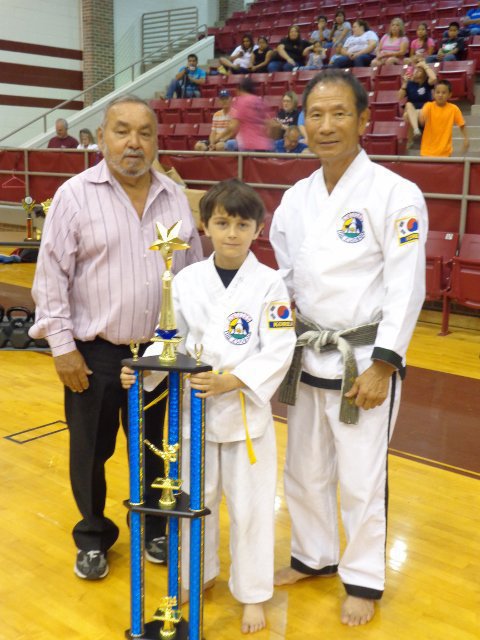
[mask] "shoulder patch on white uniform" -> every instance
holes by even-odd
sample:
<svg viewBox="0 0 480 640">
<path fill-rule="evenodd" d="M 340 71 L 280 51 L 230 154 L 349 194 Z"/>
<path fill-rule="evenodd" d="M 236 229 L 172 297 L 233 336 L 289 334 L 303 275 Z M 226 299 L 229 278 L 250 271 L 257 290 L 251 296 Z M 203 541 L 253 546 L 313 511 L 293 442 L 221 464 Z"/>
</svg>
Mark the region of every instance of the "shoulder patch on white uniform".
<svg viewBox="0 0 480 640">
<path fill-rule="evenodd" d="M 267 325 L 269 329 L 280 329 L 291 328 L 294 326 L 293 315 L 289 301 L 274 301 L 269 304 L 266 311 L 267 315 Z"/>
<path fill-rule="evenodd" d="M 400 246 L 413 242 L 418 241 L 419 237 L 418 226 L 418 220 L 414 217 L 405 217 L 395 221 L 396 226 L 398 242 Z"/>
<path fill-rule="evenodd" d="M 252 318 L 249 314 L 242 312 L 234 312 L 227 317 L 227 326 L 224 332 L 224 335 L 228 342 L 235 345 L 242 345 L 247 343 L 251 336 L 251 328 Z"/>
<path fill-rule="evenodd" d="M 350 244 L 359 242 L 364 239 L 365 235 L 363 214 L 359 212 L 350 212 L 341 217 L 341 225 L 337 232 L 338 237 L 343 241 Z"/>
</svg>

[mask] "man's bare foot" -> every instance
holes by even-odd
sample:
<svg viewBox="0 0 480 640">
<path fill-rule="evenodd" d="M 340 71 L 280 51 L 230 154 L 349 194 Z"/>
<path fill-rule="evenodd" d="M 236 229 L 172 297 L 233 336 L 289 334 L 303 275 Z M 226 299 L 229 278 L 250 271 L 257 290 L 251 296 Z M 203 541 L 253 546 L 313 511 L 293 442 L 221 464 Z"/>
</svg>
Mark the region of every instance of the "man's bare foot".
<svg viewBox="0 0 480 640">
<path fill-rule="evenodd" d="M 244 607 L 242 619 L 241 630 L 244 634 L 257 632 L 266 627 L 266 622 L 264 610 L 262 602 L 255 604 L 244 604 Z"/>
<path fill-rule="evenodd" d="M 347 595 L 342 607 L 341 618 L 341 622 L 349 626 L 356 626 L 366 624 L 373 618 L 375 611 L 374 600 L 361 598 Z"/>
<path fill-rule="evenodd" d="M 182 588 L 181 595 L 181 604 L 186 604 L 189 600 L 189 590 Z M 203 590 L 205 591 L 213 587 L 215 583 L 216 579 L 217 578 L 212 578 L 212 579 L 205 583 L 204 582 Z"/>
<path fill-rule="evenodd" d="M 312 577 L 307 574 L 302 573 L 296 570 L 291 567 L 285 567 L 275 572 L 274 577 L 274 585 L 277 586 L 288 585 L 293 584 L 305 578 Z"/>
</svg>

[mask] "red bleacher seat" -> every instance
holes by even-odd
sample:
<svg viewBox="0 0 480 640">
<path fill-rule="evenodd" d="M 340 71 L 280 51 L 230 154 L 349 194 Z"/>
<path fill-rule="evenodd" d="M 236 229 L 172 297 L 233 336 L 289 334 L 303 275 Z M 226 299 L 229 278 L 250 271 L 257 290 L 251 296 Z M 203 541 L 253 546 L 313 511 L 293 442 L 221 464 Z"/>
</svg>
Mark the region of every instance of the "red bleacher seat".
<svg viewBox="0 0 480 640">
<path fill-rule="evenodd" d="M 194 138 L 197 134 L 199 125 L 190 123 L 179 123 L 174 126 L 173 132 L 165 136 L 165 140 L 166 148 L 177 150 L 190 150 L 193 146 L 190 137 Z"/>
<path fill-rule="evenodd" d="M 461 305 L 475 309 L 480 309 L 480 234 L 465 234 L 462 239 L 458 257 L 452 257 L 452 266 L 451 271 L 450 286 L 444 295 L 444 300 L 442 318 L 442 335 L 446 335 L 448 331 L 450 308 L 451 302 L 454 301 Z"/>
<path fill-rule="evenodd" d="M 305 87 L 308 83 L 318 72 L 318 70 L 306 69 L 300 69 L 299 71 L 292 73 L 292 86 L 297 93 L 302 92 Z"/>
<path fill-rule="evenodd" d="M 269 95 L 280 95 L 289 90 L 292 79 L 292 73 L 289 71 L 277 71 L 269 75 L 267 90 Z"/>
<path fill-rule="evenodd" d="M 450 232 L 429 230 L 426 243 L 426 301 L 441 300 L 449 285 L 452 258 L 457 254 L 458 246 L 459 234 Z"/>
<path fill-rule="evenodd" d="M 163 123 L 168 124 L 173 124 L 183 122 L 183 112 L 190 107 L 191 103 L 191 99 L 187 98 L 173 98 L 169 100 L 168 106 L 160 112 L 159 118 Z"/>
<path fill-rule="evenodd" d="M 460 14 L 460 8 L 458 0 L 438 0 L 434 9 L 435 14 L 437 19 L 452 21 L 456 19 Z"/>
<path fill-rule="evenodd" d="M 373 90 L 375 71 L 372 67 L 352 67 L 349 71 L 360 81 L 368 92 Z"/>
<path fill-rule="evenodd" d="M 169 124 L 159 123 L 158 126 L 157 137 L 158 145 L 159 149 L 166 149 L 166 142 L 165 138 L 173 133 L 175 125 Z"/>
<path fill-rule="evenodd" d="M 398 155 L 398 150 L 397 137 L 395 133 L 378 134 L 372 133 L 364 134 L 362 140 L 365 151 L 370 155 Z"/>
<path fill-rule="evenodd" d="M 211 119 L 210 111 L 213 109 L 213 98 L 201 97 L 203 98 L 195 98 L 191 99 L 191 104 L 189 108 L 183 111 L 183 123 L 200 123 L 205 122 L 209 123 Z"/>
<path fill-rule="evenodd" d="M 422 20 L 431 19 L 432 15 L 432 12 L 434 12 L 435 8 L 432 4 L 432 2 L 417 2 L 409 5 L 405 8 L 405 14 L 408 16 L 410 20 Z M 402 12 L 396 15 L 402 16 Z"/>
<path fill-rule="evenodd" d="M 400 89 L 402 82 L 402 78 L 406 70 L 406 66 L 402 65 L 382 65 L 376 70 L 374 78 L 375 91 L 386 90 L 394 90 L 398 91 Z"/>
<path fill-rule="evenodd" d="M 402 119 L 391 121 L 377 121 L 373 123 L 372 132 L 377 135 L 395 134 L 397 138 L 397 155 L 406 155 L 406 150 L 408 134 L 408 128 L 404 120 Z"/>
<path fill-rule="evenodd" d="M 398 92 L 390 90 L 388 91 L 381 90 L 376 92 L 371 100 L 369 105 L 371 113 L 371 120 L 374 122 L 382 120 L 393 121 L 396 117 L 400 116 L 399 109 L 399 104 Z"/>
<path fill-rule="evenodd" d="M 468 47 L 467 54 L 467 60 L 475 62 L 476 68 L 476 72 L 480 74 L 480 36 L 477 36 L 479 39 L 478 45 L 477 43 L 470 43 Z"/>
<path fill-rule="evenodd" d="M 437 75 L 440 78 L 449 80 L 452 85 L 452 92 L 454 99 L 466 98 L 472 105 L 475 101 L 475 76 L 476 64 L 474 60 L 459 60 L 455 61 L 444 61 Z"/>
<path fill-rule="evenodd" d="M 189 135 L 190 148 L 193 149 L 195 143 L 198 141 L 208 140 L 210 135 L 211 129 L 211 123 L 201 122 L 203 123 L 199 123 L 197 129 L 195 133 Z"/>
<path fill-rule="evenodd" d="M 402 3 L 388 3 L 383 7 L 382 16 L 386 22 L 392 21 L 391 20 L 396 17 L 401 17 L 405 19 L 406 14 L 404 6 Z"/>
<path fill-rule="evenodd" d="M 216 97 L 221 88 L 225 85 L 225 76 L 220 74 L 215 75 L 207 75 L 205 84 L 201 86 L 202 97 Z"/>
</svg>

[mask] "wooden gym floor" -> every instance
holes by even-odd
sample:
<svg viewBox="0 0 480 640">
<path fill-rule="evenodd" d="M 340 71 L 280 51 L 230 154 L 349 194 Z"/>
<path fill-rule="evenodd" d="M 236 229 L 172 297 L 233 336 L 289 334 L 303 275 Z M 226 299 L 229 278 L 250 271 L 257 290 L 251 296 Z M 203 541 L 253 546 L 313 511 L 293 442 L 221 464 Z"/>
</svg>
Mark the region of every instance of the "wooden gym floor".
<svg viewBox="0 0 480 640">
<path fill-rule="evenodd" d="M 480 638 L 480 417 L 480 331 L 456 329 L 447 337 L 439 337 L 437 324 L 420 322 L 409 352 L 410 367 L 404 387 L 402 407 L 391 445 L 389 532 L 387 547 L 387 589 L 373 621 L 363 628 L 347 628 L 339 623 L 339 605 L 344 590 L 337 578 L 308 580 L 290 587 L 278 588 L 267 608 L 268 628 L 255 636 L 260 640 L 369 639 L 376 640 L 472 640 Z M 120 538 L 109 554 L 110 575 L 96 584 L 80 580 L 72 574 L 75 551 L 70 532 L 77 516 L 68 481 L 68 435 L 63 420 L 62 393 L 49 354 L 0 350 L 0 437 L 0 640 L 111 640 L 122 638 L 129 625 L 129 597 L 128 534 L 122 502 L 128 495 L 126 450 L 123 434 L 119 437 L 117 450 L 107 467 L 109 489 L 107 512 L 121 527 Z M 239 628 L 241 609 L 228 592 L 228 527 L 225 507 L 222 514 L 222 573 L 214 588 L 205 595 L 204 634 L 207 640 L 229 640 L 242 637 Z M 283 496 L 282 471 L 286 440 L 286 428 L 282 407 L 275 405 L 279 450 L 277 516 L 276 566 L 289 563 L 289 519 Z M 27 303 L 34 265 L 0 265 L 0 304 Z M 148 621 L 166 592 L 166 568 L 147 564 L 145 612 Z"/>
</svg>

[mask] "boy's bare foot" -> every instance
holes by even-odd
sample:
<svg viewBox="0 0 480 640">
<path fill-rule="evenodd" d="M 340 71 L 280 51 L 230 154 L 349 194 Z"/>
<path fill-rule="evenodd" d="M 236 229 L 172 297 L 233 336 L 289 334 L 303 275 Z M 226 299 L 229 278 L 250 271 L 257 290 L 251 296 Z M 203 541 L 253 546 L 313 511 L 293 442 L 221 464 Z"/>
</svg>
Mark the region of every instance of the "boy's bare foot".
<svg viewBox="0 0 480 640">
<path fill-rule="evenodd" d="M 308 575 L 300 572 L 296 570 L 291 567 L 285 567 L 275 572 L 274 577 L 274 585 L 279 586 L 293 584 L 305 578 L 312 577 Z"/>
<path fill-rule="evenodd" d="M 257 603 L 255 604 L 244 604 L 241 628 L 242 633 L 246 634 L 249 633 L 254 633 L 266 627 L 266 622 L 263 605 L 262 603 Z"/>
<path fill-rule="evenodd" d="M 341 622 L 349 626 L 356 626 L 366 624 L 373 618 L 375 611 L 374 604 L 374 600 L 361 598 L 349 595 L 348 594 L 342 606 L 341 617 Z"/>
<path fill-rule="evenodd" d="M 181 604 L 186 604 L 189 600 L 189 590 L 182 588 L 181 593 Z M 213 587 L 215 583 L 216 579 L 217 578 L 213 578 L 207 582 L 203 584 L 203 590 L 205 591 Z"/>
</svg>

